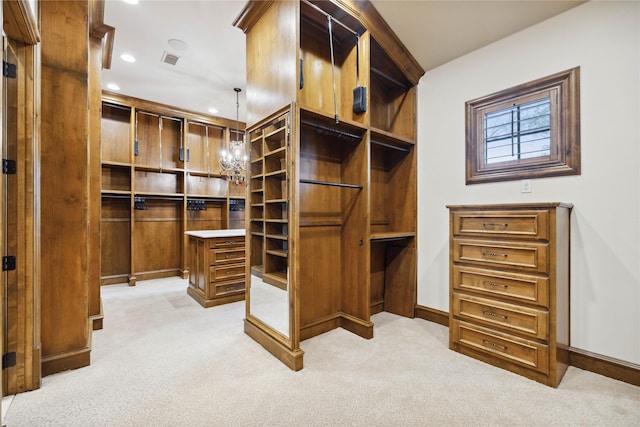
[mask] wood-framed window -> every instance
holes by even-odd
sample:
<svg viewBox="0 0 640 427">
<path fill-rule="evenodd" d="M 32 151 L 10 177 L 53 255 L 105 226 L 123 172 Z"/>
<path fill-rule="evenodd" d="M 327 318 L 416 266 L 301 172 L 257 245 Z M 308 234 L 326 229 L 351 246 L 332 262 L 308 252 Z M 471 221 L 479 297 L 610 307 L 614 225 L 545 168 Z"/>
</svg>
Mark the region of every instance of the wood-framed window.
<svg viewBox="0 0 640 427">
<path fill-rule="evenodd" d="M 467 102 L 466 107 L 466 184 L 580 174 L 579 68 L 579 66 L 568 70 Z"/>
</svg>

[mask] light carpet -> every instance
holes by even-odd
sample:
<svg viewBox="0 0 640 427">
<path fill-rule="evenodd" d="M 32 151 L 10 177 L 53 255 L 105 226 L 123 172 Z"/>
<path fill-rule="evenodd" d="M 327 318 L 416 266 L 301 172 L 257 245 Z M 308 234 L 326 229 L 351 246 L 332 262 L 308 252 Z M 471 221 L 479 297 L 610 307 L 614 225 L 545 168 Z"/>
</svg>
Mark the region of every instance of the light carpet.
<svg viewBox="0 0 640 427">
<path fill-rule="evenodd" d="M 554 389 L 448 350 L 448 331 L 446 327 L 419 319 L 409 319 L 387 313 L 373 315 L 374 339 L 366 340 L 340 328 L 302 342 L 304 370 L 292 372 L 243 332 L 244 302 L 204 309 L 186 294 L 187 281 L 176 278 L 138 282 L 137 286 L 117 285 L 103 287 L 104 330 L 94 331 L 91 366 L 44 377 L 41 389 L 15 395 L 3 423 L 8 426 L 452 426 L 545 426 L 549 425 L 602 426 L 640 426 L 640 388 L 576 368 L 570 367 L 559 387 Z"/>
</svg>

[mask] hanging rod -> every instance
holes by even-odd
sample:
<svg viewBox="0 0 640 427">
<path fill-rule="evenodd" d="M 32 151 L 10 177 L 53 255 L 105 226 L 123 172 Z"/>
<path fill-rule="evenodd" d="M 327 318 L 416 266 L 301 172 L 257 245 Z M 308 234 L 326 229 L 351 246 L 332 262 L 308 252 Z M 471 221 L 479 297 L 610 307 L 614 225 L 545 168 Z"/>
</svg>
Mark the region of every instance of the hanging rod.
<svg viewBox="0 0 640 427">
<path fill-rule="evenodd" d="M 331 19 L 350 32 L 354 35 L 358 35 L 358 33 L 349 27 L 326 12 L 317 6 L 313 4 L 307 0 L 302 0 L 302 2 L 307 4 L 317 11 L 326 16 L 331 18 Z"/>
<path fill-rule="evenodd" d="M 369 69 L 374 73 L 397 85 L 398 86 L 404 88 L 408 88 L 411 86 L 397 80 L 394 78 L 388 75 L 376 68 L 372 67 Z"/>
<path fill-rule="evenodd" d="M 313 180 L 305 179 L 300 179 L 300 183 L 312 184 L 319 185 L 330 186 L 346 188 L 360 189 L 364 188 L 363 187 L 359 185 L 349 184 L 340 183 L 324 181 Z"/>
<path fill-rule="evenodd" d="M 359 135 L 334 128 L 322 125 L 312 122 L 304 120 L 301 120 L 301 123 L 329 132 L 339 134 L 339 135 L 349 137 L 355 139 L 360 139 L 363 138 Z"/>
<path fill-rule="evenodd" d="M 125 194 L 107 193 L 102 193 L 101 196 L 101 198 L 105 198 L 122 199 L 130 199 L 130 194 Z"/>
<path fill-rule="evenodd" d="M 113 103 L 107 100 L 103 101 L 103 102 L 113 108 L 115 108 L 123 110 L 130 112 L 131 111 L 131 107 L 129 106 Z"/>
<path fill-rule="evenodd" d="M 371 142 L 373 144 L 400 151 L 406 152 L 410 152 L 410 149 L 408 148 L 398 146 L 381 142 L 377 141 L 376 141 L 372 139 Z"/>
<path fill-rule="evenodd" d="M 158 200 L 179 201 L 183 201 L 185 199 L 181 196 L 167 196 L 159 195 L 135 194 L 136 199 L 137 198 L 141 198 L 145 199 Z"/>
</svg>

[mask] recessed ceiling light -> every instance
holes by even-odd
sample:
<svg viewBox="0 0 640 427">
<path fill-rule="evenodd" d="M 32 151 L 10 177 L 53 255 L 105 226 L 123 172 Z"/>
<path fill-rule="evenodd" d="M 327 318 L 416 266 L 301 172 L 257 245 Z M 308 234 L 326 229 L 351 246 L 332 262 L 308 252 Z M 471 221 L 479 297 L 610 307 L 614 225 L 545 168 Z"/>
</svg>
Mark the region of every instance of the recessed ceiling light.
<svg viewBox="0 0 640 427">
<path fill-rule="evenodd" d="M 120 89 L 120 88 L 117 84 L 113 83 L 109 83 L 107 86 L 107 88 L 112 90 L 119 91 Z"/>
<path fill-rule="evenodd" d="M 124 53 L 120 56 L 123 61 L 132 63 L 136 61 L 135 57 L 133 55 Z"/>
<path fill-rule="evenodd" d="M 168 45 L 176 50 L 185 51 L 188 49 L 188 44 L 182 40 L 176 39 L 171 39 L 169 40 L 168 41 Z"/>
<path fill-rule="evenodd" d="M 126 3 L 131 4 L 133 5 L 138 4 L 139 0 L 122 0 Z"/>
<path fill-rule="evenodd" d="M 217 109 L 212 107 L 213 108 L 210 108 L 208 109 L 209 113 L 213 114 L 217 114 L 218 112 L 218 110 Z"/>
</svg>

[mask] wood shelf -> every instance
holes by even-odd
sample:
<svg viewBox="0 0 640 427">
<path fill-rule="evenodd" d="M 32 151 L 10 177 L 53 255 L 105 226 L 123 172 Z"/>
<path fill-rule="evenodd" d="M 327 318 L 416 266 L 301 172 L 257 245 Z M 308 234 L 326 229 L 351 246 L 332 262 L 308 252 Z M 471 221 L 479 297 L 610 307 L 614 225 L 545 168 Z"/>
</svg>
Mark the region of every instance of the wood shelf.
<svg viewBox="0 0 640 427">
<path fill-rule="evenodd" d="M 389 232 L 385 233 L 375 233 L 370 235 L 370 241 L 386 241 L 399 240 L 410 239 L 415 238 L 416 234 L 415 232 Z"/>
</svg>

